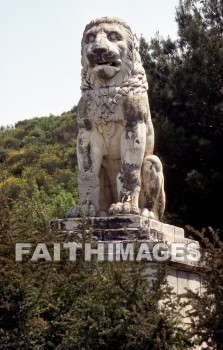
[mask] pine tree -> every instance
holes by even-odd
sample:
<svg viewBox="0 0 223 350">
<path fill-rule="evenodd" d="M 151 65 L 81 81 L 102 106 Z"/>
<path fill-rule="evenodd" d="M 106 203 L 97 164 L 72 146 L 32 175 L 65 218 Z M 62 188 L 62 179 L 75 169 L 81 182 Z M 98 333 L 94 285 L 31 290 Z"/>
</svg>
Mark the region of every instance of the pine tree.
<svg viewBox="0 0 223 350">
<path fill-rule="evenodd" d="M 190 227 L 188 227 L 188 232 L 200 239 L 203 250 L 203 265 L 202 288 L 202 293 L 200 294 L 189 291 L 188 296 L 189 299 L 188 304 L 193 307 L 189 313 L 192 321 L 192 336 L 196 336 L 199 344 L 205 343 L 208 347 L 208 349 L 219 350 L 223 350 L 223 269 L 223 244 L 219 237 L 219 232 L 212 229 L 208 228 L 207 232 L 201 232 L 196 231 Z"/>
<path fill-rule="evenodd" d="M 181 0 L 177 9 L 176 16 L 178 27 L 178 39 L 174 41 L 169 38 L 165 40 L 158 36 L 148 44 L 141 37 L 141 51 L 150 86 L 149 94 L 156 133 L 156 153 L 160 155 L 163 161 L 166 181 L 167 203 L 167 212 L 172 222 L 178 224 L 181 217 L 182 224 L 186 223 L 199 228 L 210 225 L 217 228 L 223 229 L 223 207 L 219 205 L 223 194 L 223 164 L 221 159 L 223 151 L 223 22 L 223 4 L 221 0 Z"/>
</svg>

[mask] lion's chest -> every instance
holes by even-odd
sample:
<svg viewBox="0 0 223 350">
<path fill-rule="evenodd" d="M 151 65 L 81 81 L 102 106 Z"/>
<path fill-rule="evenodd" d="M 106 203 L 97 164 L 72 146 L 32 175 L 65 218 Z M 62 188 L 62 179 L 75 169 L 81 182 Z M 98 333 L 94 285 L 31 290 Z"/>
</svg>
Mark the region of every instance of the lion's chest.
<svg viewBox="0 0 223 350">
<path fill-rule="evenodd" d="M 121 157 L 121 141 L 125 124 L 125 120 L 123 110 L 123 100 L 121 97 L 116 103 L 108 96 L 97 95 L 92 96 L 88 93 L 82 94 L 82 98 L 79 104 L 79 123 L 83 126 L 89 130 L 92 130 L 92 135 L 98 135 L 97 137 L 102 140 L 103 145 L 104 153 L 108 158 L 113 159 L 117 159 Z"/>
<path fill-rule="evenodd" d="M 94 128 L 98 134 L 99 134 L 103 141 L 105 151 L 105 155 L 111 159 L 119 159 L 121 156 L 121 142 L 123 134 L 124 128 L 124 124 L 121 122 L 107 122 L 109 123 L 105 123 L 95 126 Z"/>
<path fill-rule="evenodd" d="M 83 93 L 79 105 L 79 120 L 87 118 L 92 125 L 104 125 L 110 122 L 124 121 L 123 104 L 123 97 L 117 99 L 116 96 L 112 96 L 111 94 L 106 95 L 100 94 L 94 91 L 94 90 Z"/>
</svg>

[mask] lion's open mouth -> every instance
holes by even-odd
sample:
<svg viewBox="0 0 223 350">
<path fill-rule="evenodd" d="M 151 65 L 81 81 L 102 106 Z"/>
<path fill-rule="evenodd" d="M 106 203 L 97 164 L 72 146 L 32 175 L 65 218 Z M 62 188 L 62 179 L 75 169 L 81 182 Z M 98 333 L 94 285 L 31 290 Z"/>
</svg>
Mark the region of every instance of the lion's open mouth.
<svg viewBox="0 0 223 350">
<path fill-rule="evenodd" d="M 99 58 L 97 61 L 95 60 L 92 62 L 91 60 L 92 74 L 98 75 L 101 79 L 109 79 L 115 76 L 121 69 L 122 64 L 122 60 L 120 59 L 114 59 L 114 60 L 106 58 L 105 61 L 103 58 Z"/>
<path fill-rule="evenodd" d="M 109 62 L 101 61 L 103 62 L 98 62 L 94 64 L 94 67 L 101 65 L 106 65 L 110 66 L 117 67 L 118 63 L 117 65 L 117 62 Z"/>
</svg>

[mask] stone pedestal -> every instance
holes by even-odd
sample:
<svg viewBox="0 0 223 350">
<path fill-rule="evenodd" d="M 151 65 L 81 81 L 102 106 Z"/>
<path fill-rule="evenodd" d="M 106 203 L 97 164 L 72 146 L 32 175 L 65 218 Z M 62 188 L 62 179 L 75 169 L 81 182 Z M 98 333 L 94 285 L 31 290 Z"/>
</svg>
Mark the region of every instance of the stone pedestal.
<svg viewBox="0 0 223 350">
<path fill-rule="evenodd" d="M 124 240 L 129 238 L 129 234 L 140 240 L 144 239 L 148 240 L 173 242 L 192 241 L 184 238 L 184 231 L 182 228 L 160 222 L 153 219 L 148 219 L 138 215 L 116 215 L 118 216 L 102 217 L 91 217 L 86 219 L 78 218 L 73 218 L 53 220 L 50 222 L 50 226 L 55 225 L 63 232 L 70 233 L 79 233 L 83 226 L 84 221 L 90 230 L 91 228 L 94 239 L 103 241 L 112 240 Z"/>
<path fill-rule="evenodd" d="M 186 258 L 182 258 L 182 249 L 186 249 L 192 245 L 199 248 L 198 242 L 184 237 L 184 231 L 182 228 L 167 224 L 161 222 L 136 215 L 118 215 L 110 217 L 91 217 L 87 219 L 75 218 L 56 220 L 50 222 L 51 227 L 56 228 L 60 234 L 65 235 L 67 240 L 71 241 L 75 241 L 78 236 L 79 240 L 85 230 L 91 234 L 91 239 L 97 244 L 102 243 L 107 246 L 106 251 L 107 256 L 106 260 L 115 260 L 115 247 L 119 242 L 125 245 L 136 241 L 139 246 L 143 243 L 147 244 L 148 250 L 153 258 L 153 248 L 158 243 L 162 243 L 170 248 L 170 257 L 168 260 L 168 282 L 173 288 L 173 292 L 177 294 L 182 294 L 186 292 L 187 288 L 201 293 L 201 276 L 202 266 L 196 259 Z M 178 250 L 179 256 L 175 255 Z M 189 321 L 185 319 L 186 324 Z M 114 248 L 110 249 L 113 244 Z M 153 261 L 147 261 L 150 263 Z"/>
</svg>

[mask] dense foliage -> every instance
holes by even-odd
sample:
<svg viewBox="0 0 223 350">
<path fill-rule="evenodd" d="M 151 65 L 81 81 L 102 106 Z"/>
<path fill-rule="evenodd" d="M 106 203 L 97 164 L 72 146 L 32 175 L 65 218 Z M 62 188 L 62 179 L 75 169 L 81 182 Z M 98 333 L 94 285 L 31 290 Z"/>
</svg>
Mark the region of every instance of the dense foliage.
<svg viewBox="0 0 223 350">
<path fill-rule="evenodd" d="M 223 228 L 223 207 L 221 203 L 223 195 L 223 164 L 222 160 L 223 146 L 223 3 L 219 0 L 187 0 L 180 1 L 176 14 L 179 38 L 174 41 L 169 38 L 165 40 L 158 36 L 148 43 L 141 37 L 141 51 L 150 86 L 149 94 L 156 133 L 156 151 L 163 160 L 166 184 L 167 202 L 167 214 L 171 214 L 171 220 L 192 225 L 198 228 L 210 225 L 217 228 Z"/>
<path fill-rule="evenodd" d="M 222 328 L 223 320 L 223 244 L 219 237 L 219 232 L 212 229 L 208 227 L 208 234 L 209 238 L 207 238 L 207 233 L 195 231 L 192 227 L 188 227 L 188 233 L 191 233 L 199 239 L 204 249 L 203 259 L 205 268 L 202 282 L 203 286 L 202 295 L 188 291 L 189 304 L 191 309 L 190 314 L 192 325 L 192 333 L 196 338 L 200 346 L 204 341 L 208 349 L 219 350 L 223 350 L 223 326 Z"/>
<path fill-rule="evenodd" d="M 74 204 L 77 197 L 77 178 L 76 173 L 77 169 L 76 146 L 77 127 L 75 116 L 75 109 L 71 112 L 65 113 L 60 116 L 54 116 L 39 118 L 18 122 L 14 128 L 1 128 L 0 135 L 0 185 L 11 199 L 14 206 L 20 193 L 24 193 L 36 199 L 43 208 L 46 218 L 60 217 L 64 217 L 69 207 Z"/>
<path fill-rule="evenodd" d="M 50 229 L 42 209 L 36 200 L 23 195 L 19 196 L 16 208 L 10 209 L 10 204 L 5 193 L 1 192 L 0 227 L 1 266 L 0 279 L 0 348 L 21 350 L 60 349 L 90 350 L 95 349 L 101 350 L 108 349 L 132 350 L 136 347 L 140 350 L 162 350 L 176 349 L 183 350 L 190 347 L 191 341 L 180 324 L 181 318 L 178 314 L 178 304 L 172 297 L 171 288 L 166 284 L 165 269 L 161 267 L 154 271 L 156 278 L 148 279 L 152 272 L 145 270 L 149 265 L 130 262 L 98 262 L 94 260 L 90 262 L 84 261 L 81 249 L 76 261 L 69 261 L 67 252 L 63 251 L 61 262 L 51 262 L 42 261 L 34 262 L 30 260 L 37 242 L 45 242 L 53 257 L 53 243 L 64 242 L 64 235 L 59 231 Z M 30 255 L 24 258 L 22 262 L 15 262 L 15 244 L 20 242 L 27 242 L 32 244 Z M 91 238 L 87 231 L 90 226 L 83 220 L 82 235 L 89 243 Z"/>
</svg>

